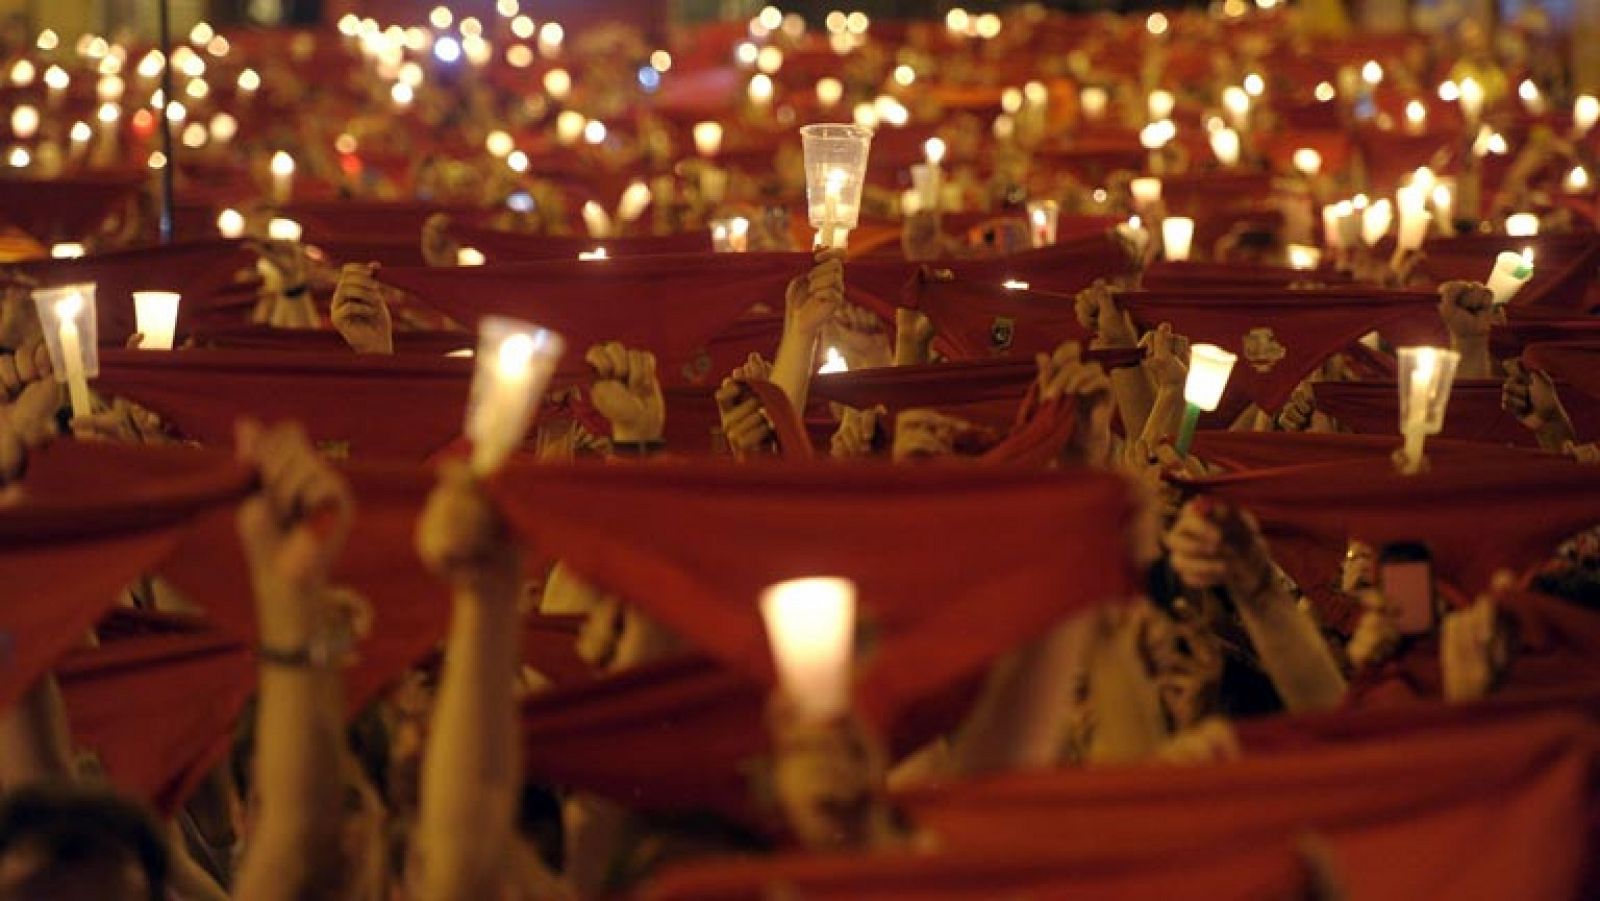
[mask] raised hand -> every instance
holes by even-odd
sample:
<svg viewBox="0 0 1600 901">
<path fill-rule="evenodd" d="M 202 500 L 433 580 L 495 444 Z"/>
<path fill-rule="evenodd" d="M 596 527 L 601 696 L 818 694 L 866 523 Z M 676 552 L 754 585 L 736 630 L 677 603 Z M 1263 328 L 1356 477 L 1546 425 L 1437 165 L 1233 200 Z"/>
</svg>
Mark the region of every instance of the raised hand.
<svg viewBox="0 0 1600 901">
<path fill-rule="evenodd" d="M 615 341 L 590 347 L 585 359 L 596 372 L 596 380 L 590 390 L 591 399 L 597 409 L 611 422 L 614 442 L 658 442 L 663 434 L 665 413 L 663 396 L 656 372 L 656 358 L 648 351 L 630 350 Z"/>
<path fill-rule="evenodd" d="M 871 456 L 879 420 L 887 415 L 886 409 L 881 405 L 870 409 L 840 408 L 840 423 L 831 440 L 830 453 L 832 457 L 840 459 Z"/>
<path fill-rule="evenodd" d="M 1142 364 L 1143 368 L 1158 389 L 1171 389 L 1182 392 L 1187 376 L 1188 339 L 1175 333 L 1170 324 L 1163 322 L 1154 330 L 1147 333 L 1139 339 L 1138 346 L 1146 350 L 1146 357 Z"/>
<path fill-rule="evenodd" d="M 1531 430 L 1537 430 L 1555 421 L 1565 421 L 1567 417 L 1558 397 L 1552 380 L 1543 372 L 1526 368 L 1520 361 L 1511 360 L 1504 364 L 1507 377 L 1502 387 L 1501 402 L 1503 408 Z"/>
<path fill-rule="evenodd" d="M 0 406 L 0 486 L 9 484 L 21 476 L 30 450 L 46 443 L 56 433 L 55 417 L 59 404 L 59 390 L 52 380 L 31 382 L 10 404 Z"/>
<path fill-rule="evenodd" d="M 114 398 L 106 408 L 86 416 L 74 417 L 70 424 L 76 440 L 129 444 L 149 444 L 156 445 L 173 443 L 172 437 L 167 434 L 165 425 L 157 414 L 139 405 L 122 398 Z"/>
<path fill-rule="evenodd" d="M 331 303 L 331 322 L 352 349 L 359 353 L 393 354 L 393 323 L 384 295 L 384 288 L 371 276 L 377 264 L 347 263 L 341 268 Z"/>
<path fill-rule="evenodd" d="M 1272 575 L 1269 555 L 1254 517 L 1246 512 L 1216 507 L 1202 500 L 1186 503 L 1165 538 L 1173 568 L 1185 585 L 1193 589 L 1227 588 L 1239 600 L 1256 597 L 1269 587 Z"/>
<path fill-rule="evenodd" d="M 892 365 L 893 355 L 883 322 L 871 311 L 847 302 L 841 302 L 833 315 L 823 327 L 824 343 L 838 347 L 851 370 L 877 368 Z"/>
<path fill-rule="evenodd" d="M 1037 383 L 1041 402 L 1063 396 L 1108 397 L 1111 388 L 1109 378 L 1099 363 L 1082 361 L 1082 351 L 1078 342 L 1068 341 L 1059 346 L 1052 354 L 1038 353 L 1035 358 L 1038 369 Z"/>
<path fill-rule="evenodd" d="M 418 521 L 416 539 L 418 556 L 435 576 L 454 587 L 472 590 L 477 598 L 516 598 L 514 588 L 520 577 L 518 550 L 503 519 L 484 493 L 465 461 L 449 460 L 440 467 L 437 482 Z M 502 590 L 484 591 L 489 585 Z"/>
<path fill-rule="evenodd" d="M 461 246 L 449 235 L 450 217 L 440 212 L 429 217 L 424 223 L 421 234 L 421 252 L 426 264 L 435 267 L 449 267 L 458 265 L 458 252 Z"/>
<path fill-rule="evenodd" d="M 266 428 L 253 420 L 242 420 L 235 429 L 238 458 L 258 470 L 261 486 L 259 492 L 240 506 L 237 528 L 260 595 L 270 597 L 288 593 L 303 597 L 322 589 L 347 537 L 353 516 L 353 499 L 344 478 L 316 453 L 300 426 L 291 422 Z"/>
<path fill-rule="evenodd" d="M 33 383 L 49 380 L 53 373 L 52 366 L 47 347 L 41 340 L 35 339 L 23 345 L 14 353 L 0 354 L 0 400 L 13 400 Z"/>
<path fill-rule="evenodd" d="M 1094 333 L 1090 346 L 1095 349 L 1116 348 L 1132 348 L 1137 345 L 1139 334 L 1129 314 L 1115 303 L 1115 292 L 1105 282 L 1097 280 L 1093 285 L 1079 292 L 1075 298 L 1075 310 L 1079 323 Z"/>
<path fill-rule="evenodd" d="M 1359 599 L 1363 610 L 1356 627 L 1346 647 L 1346 654 L 1353 666 L 1361 668 L 1380 663 L 1391 657 L 1398 647 L 1401 636 L 1397 624 L 1398 611 L 1377 590 L 1367 590 L 1360 593 Z"/>
<path fill-rule="evenodd" d="M 730 449 L 738 460 L 773 450 L 775 437 L 759 401 L 742 383 L 746 380 L 768 380 L 772 372 L 772 365 L 757 354 L 751 354 L 747 361 L 722 382 L 715 394 L 722 429 Z"/>
<path fill-rule="evenodd" d="M 895 355 L 894 364 L 898 366 L 923 364 L 929 362 L 930 348 L 935 335 L 935 329 L 930 319 L 920 311 L 904 307 L 896 308 L 895 331 Z"/>
<path fill-rule="evenodd" d="M 833 317 L 844 299 L 843 269 L 844 251 L 837 249 L 827 249 L 818 252 L 814 257 L 816 265 L 812 269 L 791 281 L 786 292 L 786 326 L 800 337 L 815 337 L 826 323 Z"/>
<path fill-rule="evenodd" d="M 946 457 L 954 454 L 956 442 L 960 436 L 971 429 L 970 423 L 958 418 L 927 409 L 907 409 L 897 415 L 891 451 L 892 459 L 897 462 L 923 458 Z"/>
</svg>

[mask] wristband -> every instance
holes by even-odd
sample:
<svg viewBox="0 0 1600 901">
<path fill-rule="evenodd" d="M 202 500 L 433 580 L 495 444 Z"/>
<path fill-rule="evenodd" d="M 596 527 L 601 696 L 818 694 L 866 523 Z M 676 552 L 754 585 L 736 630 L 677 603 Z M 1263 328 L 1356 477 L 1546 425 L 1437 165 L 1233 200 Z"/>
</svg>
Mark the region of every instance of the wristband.
<svg viewBox="0 0 1600 901">
<path fill-rule="evenodd" d="M 352 645 L 352 637 L 347 633 L 340 632 L 333 634 L 325 634 L 314 637 L 298 647 L 281 647 L 260 643 L 257 648 L 257 657 L 262 665 L 295 669 L 330 668 L 340 665 L 346 657 Z"/>
<path fill-rule="evenodd" d="M 640 441 L 619 441 L 613 440 L 611 444 L 614 456 L 630 456 L 644 458 L 652 456 L 659 453 L 665 449 L 665 442 L 659 439 Z"/>
</svg>

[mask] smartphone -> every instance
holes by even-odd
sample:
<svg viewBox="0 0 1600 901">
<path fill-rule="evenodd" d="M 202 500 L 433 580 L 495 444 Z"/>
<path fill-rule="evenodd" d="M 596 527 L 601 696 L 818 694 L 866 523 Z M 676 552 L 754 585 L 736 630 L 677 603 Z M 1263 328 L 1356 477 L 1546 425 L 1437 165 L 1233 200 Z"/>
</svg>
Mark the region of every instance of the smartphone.
<svg viewBox="0 0 1600 901">
<path fill-rule="evenodd" d="M 1402 635 L 1416 635 L 1431 632 L 1436 626 L 1431 555 L 1426 545 L 1413 542 L 1402 542 L 1385 545 L 1378 558 L 1378 586 L 1385 600 L 1396 609 L 1396 627 Z"/>
</svg>

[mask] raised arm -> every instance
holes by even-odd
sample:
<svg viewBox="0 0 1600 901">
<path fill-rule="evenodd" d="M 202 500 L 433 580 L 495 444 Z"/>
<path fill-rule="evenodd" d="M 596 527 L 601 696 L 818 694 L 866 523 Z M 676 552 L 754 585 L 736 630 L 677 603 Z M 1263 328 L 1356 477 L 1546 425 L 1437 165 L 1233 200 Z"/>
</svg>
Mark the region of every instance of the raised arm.
<svg viewBox="0 0 1600 901">
<path fill-rule="evenodd" d="M 267 429 L 246 421 L 238 427 L 239 457 L 259 470 L 262 490 L 239 509 L 238 527 L 255 590 L 261 652 L 255 779 L 261 808 L 235 889 L 236 897 L 253 901 L 322 897 L 335 891 L 346 865 L 340 854 L 342 799 L 340 758 L 344 733 L 338 638 L 329 632 L 328 574 L 348 533 L 353 505 L 347 484 L 314 451 L 299 426 L 282 425 Z"/>
<path fill-rule="evenodd" d="M 772 368 L 771 380 L 781 388 L 797 411 L 804 412 L 817 352 L 817 340 L 823 326 L 843 302 L 843 251 L 826 249 L 815 256 L 816 266 L 790 283 L 786 299 L 786 314 L 784 331 Z"/>
<path fill-rule="evenodd" d="M 522 782 L 517 738 L 514 680 L 519 661 L 517 601 L 521 583 L 519 553 L 505 525 L 463 462 L 447 462 L 419 523 L 417 537 L 418 555 L 452 591 L 453 610 L 438 698 L 423 760 L 420 810 L 416 838 L 420 870 L 414 881 L 420 897 L 443 900 L 493 897 L 500 890 L 512 850 L 514 819 Z"/>
</svg>

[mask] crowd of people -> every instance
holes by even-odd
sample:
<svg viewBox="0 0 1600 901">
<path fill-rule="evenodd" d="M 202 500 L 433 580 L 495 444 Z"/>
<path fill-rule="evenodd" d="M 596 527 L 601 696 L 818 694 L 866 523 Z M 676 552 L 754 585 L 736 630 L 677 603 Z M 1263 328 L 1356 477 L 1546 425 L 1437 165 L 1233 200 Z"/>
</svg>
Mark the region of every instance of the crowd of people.
<svg viewBox="0 0 1600 901">
<path fill-rule="evenodd" d="M 1571 82 L 1561 35 L 1535 11 L 1491 27 L 1468 17 L 1394 35 L 1354 31 L 1336 3 L 1218 2 L 1203 10 L 1078 17 L 1034 7 L 888 23 L 841 11 L 817 23 L 769 6 L 750 19 L 659 29 L 647 20 L 568 29 L 504 0 L 483 20 L 440 7 L 419 23 L 343 17 L 318 30 L 221 33 L 202 22 L 168 53 L 126 37 L 8 31 L 1 93 L 11 118 L 0 211 L 0 769 L 0 898 L 531 898 L 1457 897 L 1581 898 L 1600 892 L 1600 319 L 1597 101 Z M 846 239 L 809 217 L 800 125 L 842 120 L 872 132 L 858 214 Z M 808 576 L 848 580 L 839 704 L 814 658 L 795 667 L 764 591 Z M 506 367 L 506 316 L 566 350 L 509 400 L 484 386 Z M 173 336 L 153 336 L 132 293 L 180 291 Z M 90 284 L 88 319 L 62 324 L 37 291 Z M 535 414 L 496 456 L 482 436 L 528 404 Z"/>
</svg>

